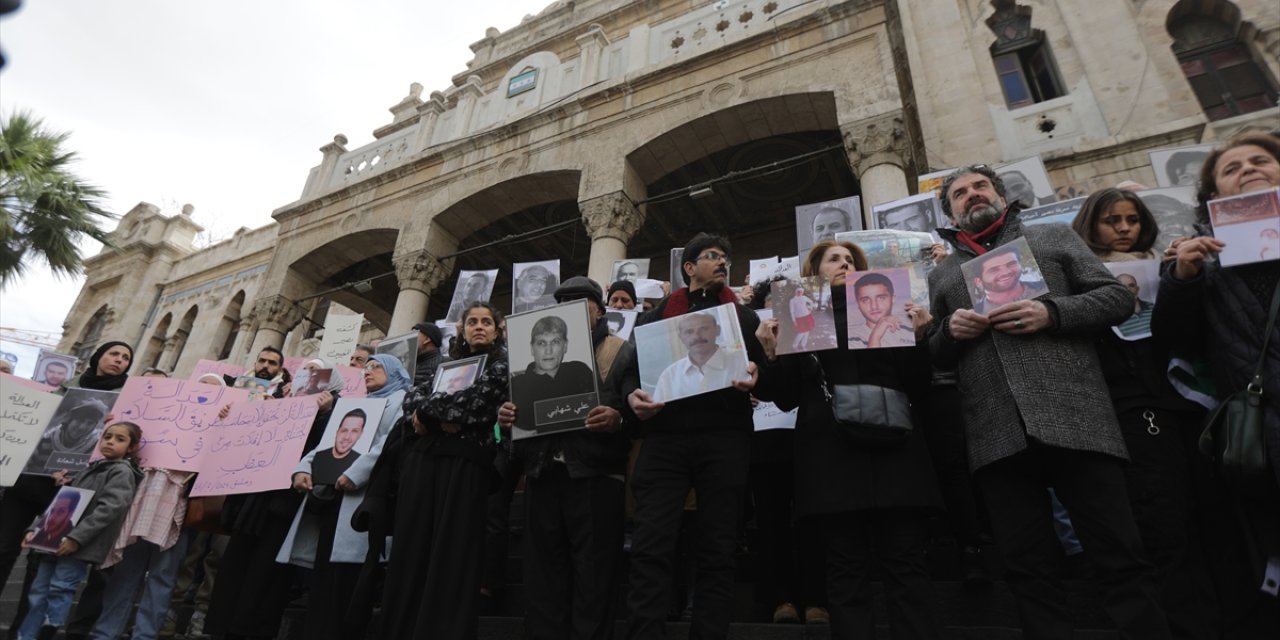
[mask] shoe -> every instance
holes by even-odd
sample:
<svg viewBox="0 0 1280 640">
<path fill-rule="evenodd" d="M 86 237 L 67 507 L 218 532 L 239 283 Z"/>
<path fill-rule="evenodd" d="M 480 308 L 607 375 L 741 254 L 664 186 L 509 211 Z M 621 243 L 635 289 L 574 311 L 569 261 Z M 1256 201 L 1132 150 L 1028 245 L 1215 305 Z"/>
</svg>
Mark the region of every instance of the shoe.
<svg viewBox="0 0 1280 640">
<path fill-rule="evenodd" d="M 773 614 L 773 623 L 798 623 L 800 620 L 797 610 L 792 603 L 784 603 L 777 606 Z"/>
<path fill-rule="evenodd" d="M 188 624 L 185 636 L 186 640 L 204 640 L 208 637 L 203 630 L 206 614 L 200 611 L 196 611 L 192 615 Z"/>
<path fill-rule="evenodd" d="M 820 607 L 807 607 L 805 610 L 805 624 L 818 624 L 825 625 L 830 623 L 830 617 L 828 611 L 824 608 Z"/>
<path fill-rule="evenodd" d="M 178 620 L 175 611 L 171 608 L 166 614 L 164 621 L 161 628 L 158 633 L 158 638 L 166 639 L 175 637 L 178 624 Z"/>
</svg>

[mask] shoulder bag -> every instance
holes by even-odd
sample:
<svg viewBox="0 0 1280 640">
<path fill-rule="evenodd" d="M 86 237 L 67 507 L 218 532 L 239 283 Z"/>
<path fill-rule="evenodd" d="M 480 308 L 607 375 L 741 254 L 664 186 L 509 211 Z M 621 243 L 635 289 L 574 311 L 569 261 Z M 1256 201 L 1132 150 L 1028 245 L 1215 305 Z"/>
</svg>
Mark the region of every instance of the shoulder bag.
<svg viewBox="0 0 1280 640">
<path fill-rule="evenodd" d="M 824 395 L 831 407 L 836 427 L 850 442 L 860 446 L 872 446 L 889 447 L 903 444 L 910 436 L 914 429 L 909 398 L 903 391 L 872 384 L 828 384 L 823 367 L 816 355 L 811 354 L 818 370 L 820 385 Z"/>
</svg>

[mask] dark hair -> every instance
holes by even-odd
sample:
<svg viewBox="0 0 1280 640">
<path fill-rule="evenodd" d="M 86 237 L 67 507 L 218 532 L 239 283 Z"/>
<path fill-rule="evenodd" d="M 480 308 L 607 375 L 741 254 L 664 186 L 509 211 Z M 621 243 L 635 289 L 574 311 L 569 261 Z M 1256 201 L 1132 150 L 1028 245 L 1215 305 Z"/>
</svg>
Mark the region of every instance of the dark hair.
<svg viewBox="0 0 1280 640">
<path fill-rule="evenodd" d="M 621 312 L 615 311 L 606 311 L 603 316 L 607 322 L 616 322 L 621 325 L 625 325 L 625 316 Z"/>
<path fill-rule="evenodd" d="M 758 283 L 752 286 L 752 299 L 748 307 L 754 310 L 761 310 L 767 307 L 766 299 L 771 295 L 772 283 L 785 280 L 785 276 L 779 274 L 774 276 L 767 280 Z M 828 243 L 832 243 L 835 241 L 822 241 Z"/>
<path fill-rule="evenodd" d="M 891 296 L 895 294 L 893 283 L 888 277 L 881 273 L 868 273 L 857 280 L 854 285 L 854 293 L 855 299 L 860 289 L 869 286 L 874 286 L 878 285 L 883 286 L 887 289 Z"/>
<path fill-rule="evenodd" d="M 163 369 L 156 367 L 149 367 L 144 370 L 142 374 L 144 376 L 151 374 L 159 374 L 163 377 L 167 378 L 170 377 L 169 373 Z"/>
<path fill-rule="evenodd" d="M 1107 188 L 1090 194 L 1072 222 L 1072 226 L 1075 231 L 1095 253 L 1105 253 L 1110 251 L 1109 247 L 1101 243 L 1097 237 L 1097 228 L 1100 221 L 1110 210 L 1113 206 L 1122 201 L 1127 201 L 1133 204 L 1139 216 L 1141 227 L 1131 251 L 1142 252 L 1151 250 L 1159 234 L 1158 223 L 1142 199 L 1135 192 L 1113 188 Z"/>
<path fill-rule="evenodd" d="M 274 353 L 280 356 L 281 360 L 281 366 L 283 366 L 283 362 L 284 358 L 283 354 L 281 350 L 275 347 L 270 345 L 266 345 L 260 349 L 259 354 L 265 352 Z"/>
<path fill-rule="evenodd" d="M 1251 145 L 1260 147 L 1269 153 L 1275 160 L 1280 161 L 1280 136 L 1264 133 L 1250 133 L 1237 136 L 1220 146 L 1216 147 L 1207 155 L 1201 168 L 1197 194 L 1200 205 L 1200 217 L 1202 221 L 1207 221 L 1207 202 L 1218 196 L 1215 171 L 1217 163 L 1225 152 L 1236 147 Z"/>
<path fill-rule="evenodd" d="M 681 267 L 681 276 L 686 286 L 690 283 L 690 275 L 684 271 L 683 265 L 689 263 L 695 263 L 699 255 L 705 250 L 712 247 L 720 248 L 728 255 L 732 255 L 732 248 L 729 240 L 721 236 L 701 232 L 694 236 L 683 248 Z"/>
<path fill-rule="evenodd" d="M 375 355 L 375 347 L 365 344 L 357 344 L 354 350 L 360 350 L 365 352 L 371 355 Z"/>
<path fill-rule="evenodd" d="M 494 344 L 499 345 L 505 343 L 505 316 L 493 305 L 486 301 L 475 301 L 466 307 L 461 314 L 458 324 L 459 330 L 457 334 L 457 339 L 453 340 L 449 354 L 451 358 L 458 359 L 472 355 L 470 347 L 466 342 L 464 329 L 465 322 L 473 310 L 480 309 L 487 309 L 495 323 L 496 333 Z"/>
<path fill-rule="evenodd" d="M 1170 155 L 1166 162 L 1165 169 L 1166 175 L 1172 184 L 1177 184 L 1178 180 L 1178 176 L 1175 169 L 1187 167 L 1193 165 L 1205 155 L 1200 151 L 1179 151 Z"/>
<path fill-rule="evenodd" d="M 142 432 L 141 428 L 136 423 L 125 421 L 111 423 L 104 428 L 102 433 L 105 434 L 108 429 L 118 426 L 124 427 L 128 434 L 130 439 L 130 443 L 128 449 L 141 446 Z M 125 459 L 136 460 L 136 451 L 130 451 L 126 451 Z"/>
<path fill-rule="evenodd" d="M 1007 244 L 993 249 L 983 256 L 983 261 L 978 271 L 980 279 L 981 274 L 985 267 L 986 262 L 993 257 L 1002 254 L 1013 254 L 1018 260 L 1021 266 L 1021 252 L 1017 245 L 1013 244 Z"/>
<path fill-rule="evenodd" d="M 948 193 L 954 182 L 965 175 L 978 174 L 988 178 L 991 182 L 995 191 L 1001 198 L 1005 198 L 1005 186 L 1003 181 L 992 168 L 984 164 L 976 164 L 960 168 L 948 175 L 941 186 L 941 196 L 940 200 L 943 211 L 948 217 L 954 219 Z"/>
<path fill-rule="evenodd" d="M 339 425 L 348 418 L 355 416 L 361 419 L 362 425 L 367 424 L 367 414 L 363 409 L 357 408 L 346 413 L 339 422 Z"/>
<path fill-rule="evenodd" d="M 59 360 L 51 360 L 45 363 L 45 371 L 51 366 L 57 365 L 65 370 L 69 371 L 70 368 L 65 361 Z"/>
<path fill-rule="evenodd" d="M 867 259 L 864 251 L 854 243 L 849 241 L 824 240 L 815 244 L 810 250 L 801 266 L 801 277 L 808 277 L 820 274 L 820 267 L 823 257 L 828 249 L 838 246 L 848 249 L 853 257 L 855 271 L 864 271 L 868 269 Z"/>
<path fill-rule="evenodd" d="M 81 499 L 81 494 L 77 491 L 68 491 L 66 492 L 60 492 L 56 494 L 53 503 L 60 501 L 68 503 L 73 512 L 78 506 Z"/>
</svg>

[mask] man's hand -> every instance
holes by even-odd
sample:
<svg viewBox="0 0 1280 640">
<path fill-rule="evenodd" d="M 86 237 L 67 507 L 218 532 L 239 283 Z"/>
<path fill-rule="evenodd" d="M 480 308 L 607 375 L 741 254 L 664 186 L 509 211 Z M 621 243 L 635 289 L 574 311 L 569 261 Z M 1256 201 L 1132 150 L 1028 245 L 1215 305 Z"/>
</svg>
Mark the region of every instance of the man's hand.
<svg viewBox="0 0 1280 640">
<path fill-rule="evenodd" d="M 999 306 L 987 314 L 992 328 L 1011 335 L 1024 335 L 1034 333 L 1051 328 L 1052 323 L 1050 315 L 1046 305 L 1038 300 L 1022 300 Z"/>
<path fill-rule="evenodd" d="M 635 389 L 628 397 L 628 402 L 631 408 L 640 420 L 648 420 L 658 413 L 666 404 L 654 401 L 651 395 L 642 389 Z"/>
<path fill-rule="evenodd" d="M 890 331 L 896 331 L 901 328 L 899 319 L 891 314 L 886 314 L 874 325 L 868 338 L 868 348 L 878 348 L 882 346 L 882 341 L 886 333 Z"/>
<path fill-rule="evenodd" d="M 517 418 L 517 406 L 513 403 L 507 400 L 499 409 L 497 417 L 499 423 L 502 427 L 513 428 Z"/>
<path fill-rule="evenodd" d="M 731 383 L 733 388 L 739 391 L 745 392 L 749 392 L 754 388 L 758 381 L 758 366 L 753 362 L 749 360 L 746 368 L 749 378 L 745 380 L 732 380 Z"/>
<path fill-rule="evenodd" d="M 924 307 L 911 303 L 905 303 L 905 309 L 907 314 L 911 321 L 917 342 L 924 339 L 925 331 L 932 321 L 932 316 Z"/>
<path fill-rule="evenodd" d="M 946 246 L 941 243 L 934 243 L 931 245 L 930 252 L 931 258 L 935 264 L 940 263 L 948 254 Z"/>
<path fill-rule="evenodd" d="M 284 384 L 282 388 L 282 397 L 289 397 L 291 393 L 292 387 L 292 383 L 290 382 Z"/>
<path fill-rule="evenodd" d="M 335 483 L 336 488 L 341 491 L 348 492 L 356 490 L 356 485 L 344 474 L 339 476 Z"/>
<path fill-rule="evenodd" d="M 333 397 L 332 393 L 328 391 L 324 391 L 316 395 L 319 412 L 326 412 L 333 406 Z"/>
<path fill-rule="evenodd" d="M 755 333 L 755 335 L 764 349 L 769 362 L 775 361 L 777 357 L 776 351 L 778 330 L 778 320 L 772 318 L 761 321 Z"/>
<path fill-rule="evenodd" d="M 294 489 L 300 492 L 307 492 L 311 491 L 313 487 L 313 483 L 311 474 L 303 472 L 298 472 L 293 475 L 293 481 L 292 485 Z"/>
<path fill-rule="evenodd" d="M 80 550 L 81 546 L 78 542 L 70 538 L 64 537 L 61 541 L 56 551 L 56 555 L 60 557 L 70 556 Z"/>
<path fill-rule="evenodd" d="M 615 432 L 619 430 L 621 426 L 622 420 L 621 414 L 615 409 L 605 406 L 596 406 L 590 410 L 586 418 L 586 430 L 596 432 Z"/>
<path fill-rule="evenodd" d="M 1176 260 L 1173 276 L 1179 280 L 1190 280 L 1199 275 L 1207 258 L 1211 255 L 1222 251 L 1226 246 L 1224 242 L 1215 238 L 1205 236 L 1187 240 L 1178 244 L 1176 251 Z"/>
<path fill-rule="evenodd" d="M 970 340 L 979 337 L 990 328 L 991 324 L 989 318 L 970 309 L 959 309 L 950 316 L 949 330 L 954 339 L 960 341 Z"/>
</svg>

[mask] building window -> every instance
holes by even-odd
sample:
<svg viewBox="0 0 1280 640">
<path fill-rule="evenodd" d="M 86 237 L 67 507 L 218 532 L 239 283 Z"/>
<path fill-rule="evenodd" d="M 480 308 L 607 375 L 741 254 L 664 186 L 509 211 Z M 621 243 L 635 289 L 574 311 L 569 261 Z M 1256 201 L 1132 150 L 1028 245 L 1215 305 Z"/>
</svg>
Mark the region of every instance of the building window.
<svg viewBox="0 0 1280 640">
<path fill-rule="evenodd" d="M 1229 25 L 1215 18 L 1201 15 L 1190 15 L 1169 25 L 1169 31 L 1174 39 L 1174 49 L 1186 77 L 1209 120 L 1219 120 L 1276 106 L 1277 91 Z"/>
<path fill-rule="evenodd" d="M 1019 6 L 1011 0 L 997 0 L 994 4 L 997 11 L 986 21 L 998 39 L 991 47 L 991 54 L 1007 106 L 1013 109 L 1059 97 L 1066 94 L 1044 32 L 1031 28 L 1031 10 L 1027 7 Z"/>
</svg>

